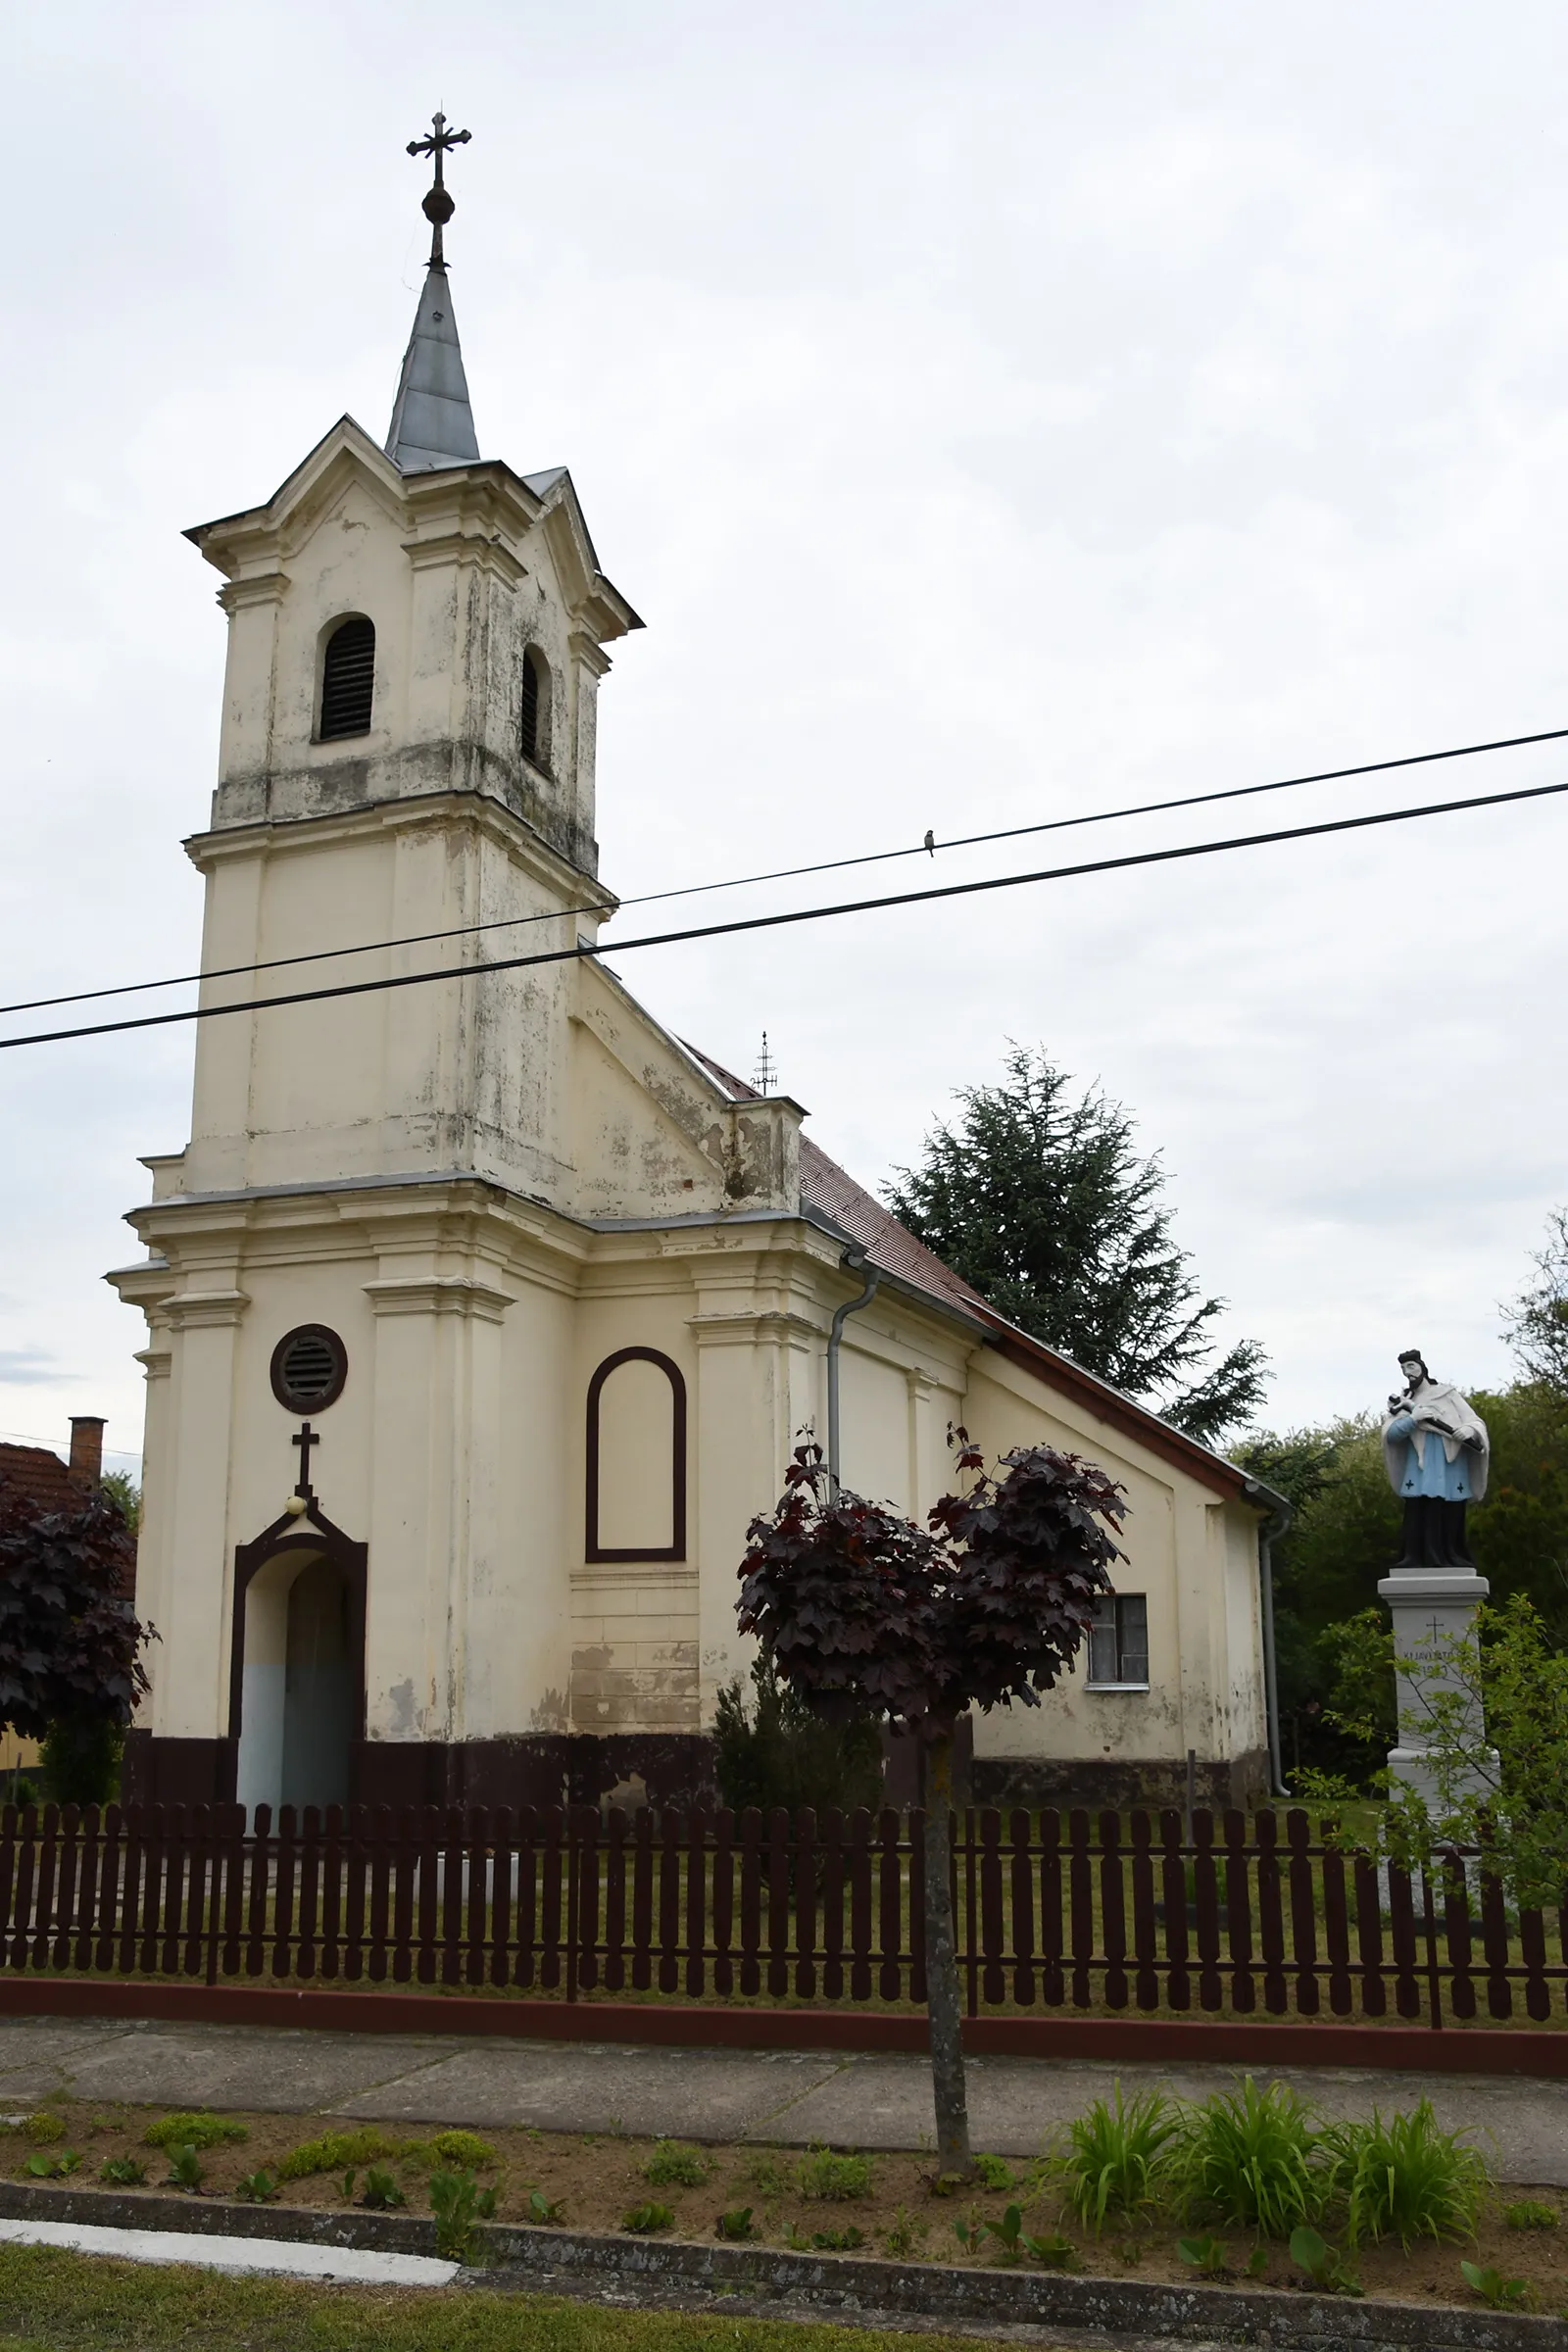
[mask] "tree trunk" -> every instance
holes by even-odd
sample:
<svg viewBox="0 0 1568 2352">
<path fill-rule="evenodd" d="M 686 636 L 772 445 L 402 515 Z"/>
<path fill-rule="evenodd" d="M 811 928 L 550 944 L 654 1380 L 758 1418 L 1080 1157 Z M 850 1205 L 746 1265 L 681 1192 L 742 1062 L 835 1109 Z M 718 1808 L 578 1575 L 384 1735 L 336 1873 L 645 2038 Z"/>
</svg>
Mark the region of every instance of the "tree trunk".
<svg viewBox="0 0 1568 2352">
<path fill-rule="evenodd" d="M 952 1736 L 931 1742 L 926 1751 L 925 1858 L 925 1959 L 939 2178 L 966 2181 L 972 2175 L 951 1883 Z"/>
</svg>

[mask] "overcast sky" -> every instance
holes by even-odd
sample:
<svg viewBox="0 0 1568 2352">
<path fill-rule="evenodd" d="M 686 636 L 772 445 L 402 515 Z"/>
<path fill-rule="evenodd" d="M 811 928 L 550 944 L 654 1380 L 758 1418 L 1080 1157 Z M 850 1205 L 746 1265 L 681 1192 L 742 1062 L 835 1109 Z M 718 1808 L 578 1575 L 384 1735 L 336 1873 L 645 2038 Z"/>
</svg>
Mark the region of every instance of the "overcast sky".
<svg viewBox="0 0 1568 2352">
<path fill-rule="evenodd" d="M 9 11 L 4 450 L 4 1001 L 188 968 L 199 950 L 200 886 L 178 844 L 204 823 L 214 772 L 224 624 L 183 526 L 262 501 L 343 410 L 383 435 L 424 252 L 423 171 L 403 154 L 438 103 L 474 137 L 454 165 L 453 286 L 482 450 L 522 469 L 570 464 L 607 571 L 647 619 L 602 690 L 598 827 L 609 884 L 637 891 L 1568 724 L 1568 12 L 1544 5 L 1052 4 L 629 5 L 148 5 Z M 1269 1419 L 1290 1424 L 1379 1401 L 1408 1343 L 1463 1382 L 1505 1377 L 1498 1311 L 1567 1187 L 1562 1059 L 1565 805 L 1551 802 L 623 959 L 622 977 L 670 1026 L 749 1072 L 762 1028 L 820 1143 L 869 1182 L 910 1157 L 956 1086 L 992 1079 L 1014 1037 L 1125 1101 L 1168 1164 L 1181 1240 L 1275 1365 Z M 121 1217 L 148 1189 L 136 1156 L 185 1142 L 192 1034 L 179 1030 L 0 1054 L 0 1429 L 62 1444 L 70 1412 L 106 1411 L 116 1452 L 139 1450 L 141 1324 L 100 1281 L 137 1250 Z M 1568 744 L 1066 836 L 1083 857 L 1568 775 Z M 1051 839 L 870 871 L 888 885 L 1057 861 Z M 699 902 L 708 914 L 789 899 L 776 891 Z"/>
</svg>

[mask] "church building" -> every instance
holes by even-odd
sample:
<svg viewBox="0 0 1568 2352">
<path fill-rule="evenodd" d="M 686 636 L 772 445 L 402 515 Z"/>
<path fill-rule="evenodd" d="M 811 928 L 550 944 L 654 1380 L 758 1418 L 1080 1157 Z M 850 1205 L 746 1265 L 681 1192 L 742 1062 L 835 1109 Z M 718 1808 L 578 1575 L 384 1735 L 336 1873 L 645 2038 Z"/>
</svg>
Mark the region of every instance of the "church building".
<svg viewBox="0 0 1568 2352">
<path fill-rule="evenodd" d="M 1271 1501 L 1243 1472 L 1005 1322 L 815 1146 L 793 1097 L 748 1086 L 659 1023 L 594 950 L 616 903 L 598 879 L 594 743 L 611 648 L 644 624 L 602 568 L 570 473 L 480 457 L 445 265 L 443 157 L 460 137 L 435 119 L 432 251 L 384 447 L 344 416 L 269 499 L 186 534 L 220 574 L 229 641 L 211 821 L 184 846 L 206 880 L 203 973 L 190 1141 L 149 1159 L 151 1200 L 129 1214 L 146 1255 L 109 1278 L 146 1319 L 147 1427 L 137 1613 L 157 1630 L 150 1699 L 126 1745 L 124 1795 L 168 1802 L 518 1803 L 711 1794 L 714 1695 L 751 1663 L 734 1615 L 748 1521 L 773 1502 L 802 1429 L 827 1430 L 834 1390 L 846 1484 L 922 1516 L 953 1477 L 949 1426 L 961 1422 L 989 1453 L 1042 1440 L 1093 1458 L 1128 1489 L 1127 1566 L 1077 1671 L 1041 1706 L 977 1722 L 971 1785 L 979 1802 L 1176 1800 L 1194 1750 L 1202 1799 L 1246 1803 L 1267 1790 L 1259 1534 Z"/>
</svg>

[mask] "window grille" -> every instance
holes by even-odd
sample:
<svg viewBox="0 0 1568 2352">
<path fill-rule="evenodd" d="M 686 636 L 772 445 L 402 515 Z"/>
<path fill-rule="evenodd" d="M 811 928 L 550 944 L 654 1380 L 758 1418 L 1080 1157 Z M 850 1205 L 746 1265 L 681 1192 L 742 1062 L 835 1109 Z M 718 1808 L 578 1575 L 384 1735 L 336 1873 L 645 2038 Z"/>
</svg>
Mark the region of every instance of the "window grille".
<svg viewBox="0 0 1568 2352">
<path fill-rule="evenodd" d="M 1091 1686 L 1147 1687 L 1149 1682 L 1149 1652 L 1147 1599 L 1144 1595 L 1115 1594 L 1100 1598 L 1090 1634 L 1089 1682 Z"/>
<path fill-rule="evenodd" d="M 520 747 L 523 757 L 537 764 L 540 758 L 540 664 L 532 650 L 523 655 L 520 687 Z"/>
<path fill-rule="evenodd" d="M 370 731 L 373 700 L 375 638 L 374 624 L 365 616 L 353 616 L 341 622 L 331 633 L 324 656 L 318 739 L 324 741 L 363 735 Z"/>
</svg>

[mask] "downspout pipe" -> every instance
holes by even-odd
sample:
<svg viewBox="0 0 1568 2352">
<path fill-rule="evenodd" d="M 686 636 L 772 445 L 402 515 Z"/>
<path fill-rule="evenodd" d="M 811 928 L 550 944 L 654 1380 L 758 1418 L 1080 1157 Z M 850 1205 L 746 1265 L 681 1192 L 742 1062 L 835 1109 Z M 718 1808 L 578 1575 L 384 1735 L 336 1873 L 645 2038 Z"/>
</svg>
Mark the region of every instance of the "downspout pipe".
<svg viewBox="0 0 1568 2352">
<path fill-rule="evenodd" d="M 1281 1749 L 1275 1639 L 1272 1545 L 1290 1530 L 1295 1515 L 1293 1507 L 1282 1495 L 1250 1478 L 1244 1489 L 1247 1499 L 1267 1512 L 1258 1532 L 1259 1567 L 1265 1688 L 1265 1707 L 1272 1795 L 1282 1797 L 1291 1794 L 1284 1783 Z"/>
<path fill-rule="evenodd" d="M 829 1492 L 836 1496 L 840 1486 L 841 1441 L 840 1418 L 840 1350 L 843 1329 L 848 1318 L 869 1304 L 877 1293 L 881 1278 L 880 1270 L 868 1263 L 865 1249 L 854 1246 L 846 1249 L 841 1262 L 846 1272 L 864 1274 L 864 1286 L 859 1295 L 842 1302 L 833 1315 L 827 1350 L 827 1404 Z"/>
</svg>

